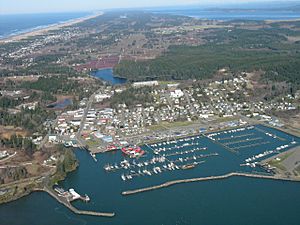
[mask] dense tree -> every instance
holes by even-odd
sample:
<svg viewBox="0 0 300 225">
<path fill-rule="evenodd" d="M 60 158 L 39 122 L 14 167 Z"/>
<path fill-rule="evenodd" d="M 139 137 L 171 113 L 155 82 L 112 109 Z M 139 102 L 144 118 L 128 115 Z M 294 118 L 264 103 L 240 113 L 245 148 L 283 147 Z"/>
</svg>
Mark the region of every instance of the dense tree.
<svg viewBox="0 0 300 225">
<path fill-rule="evenodd" d="M 42 124 L 48 119 L 55 118 L 55 113 L 52 111 L 48 111 L 39 106 L 35 108 L 37 109 L 32 110 L 26 109 L 22 109 L 20 113 L 12 114 L 5 110 L 4 111 L 0 111 L 0 125 L 9 126 L 9 125 L 17 127 L 22 127 L 29 131 L 33 133 L 38 131 L 39 132 L 45 132 L 43 129 Z"/>
<path fill-rule="evenodd" d="M 145 106 L 148 102 L 149 103 L 153 102 L 153 95 L 152 97 L 151 92 L 152 88 L 149 87 L 135 88 L 131 87 L 120 93 L 116 93 L 112 98 L 110 102 L 112 107 L 116 107 L 119 104 L 126 104 L 127 107 L 136 106 L 134 105 L 141 104 Z"/>
<path fill-rule="evenodd" d="M 32 143 L 31 139 L 30 139 L 27 137 L 23 137 L 19 135 L 14 134 L 8 139 L 4 138 L 0 139 L 1 145 L 9 148 L 13 148 L 19 150 L 25 150 L 26 154 L 30 156 L 33 154 L 36 149 L 36 145 Z"/>
<path fill-rule="evenodd" d="M 211 35 L 206 37 L 207 43 L 200 46 L 172 46 L 161 56 L 155 59 L 146 61 L 123 61 L 114 68 L 114 73 L 120 76 L 127 78 L 132 81 L 160 79 L 158 80 L 173 80 L 200 79 L 211 78 L 220 68 L 228 68 L 234 72 L 260 70 L 266 71 L 265 78 L 277 81 L 287 81 L 295 84 L 296 89 L 299 88 L 300 81 L 300 77 L 299 73 L 300 69 L 300 46 L 286 41 L 286 36 L 294 32 L 288 29 L 275 28 L 252 30 L 239 29 L 237 28 L 229 31 L 226 29 L 220 29 L 211 33 Z"/>
</svg>

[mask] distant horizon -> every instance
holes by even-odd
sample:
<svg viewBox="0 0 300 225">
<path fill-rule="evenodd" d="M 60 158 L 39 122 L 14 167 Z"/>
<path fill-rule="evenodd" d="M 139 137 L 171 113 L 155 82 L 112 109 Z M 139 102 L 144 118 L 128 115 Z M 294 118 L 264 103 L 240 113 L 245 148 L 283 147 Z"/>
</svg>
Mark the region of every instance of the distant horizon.
<svg viewBox="0 0 300 225">
<path fill-rule="evenodd" d="M 180 7 L 182 10 L 182 7 L 186 8 L 193 7 L 203 7 L 204 10 L 210 7 L 226 8 L 229 7 L 246 7 L 246 8 L 262 6 L 269 7 L 271 3 L 275 5 L 280 8 L 283 3 L 285 6 L 290 5 L 300 4 L 300 0 L 291 0 L 287 1 L 277 0 L 265 0 L 261 1 L 257 0 L 241 0 L 243 1 L 227 0 L 226 2 L 218 0 L 214 0 L 213 2 L 205 0 L 204 1 L 198 0 L 189 0 L 185 2 L 181 2 L 181 0 L 174 0 L 174 4 L 169 3 L 169 0 L 167 4 L 157 5 L 143 5 L 145 6 L 138 5 L 134 6 L 130 5 L 127 7 L 119 7 L 113 6 L 100 8 L 102 7 L 90 8 L 91 9 L 86 8 L 76 9 L 64 8 L 46 10 L 46 11 L 41 8 L 37 10 L 21 11 L 16 9 L 12 7 L 15 11 L 10 11 L 10 6 L 6 6 L 3 2 L 0 5 L 0 15 L 16 15 L 39 14 L 72 13 L 83 13 L 81 12 L 92 13 L 109 11 L 122 10 L 144 10 L 155 9 L 172 8 L 172 9 Z M 2 0 L 5 1 L 13 1 L 11 0 Z M 57 0 L 51 0 L 55 2 Z M 27 0 L 30 1 L 35 1 L 33 0 Z M 67 1 L 69 0 L 62 0 Z"/>
</svg>

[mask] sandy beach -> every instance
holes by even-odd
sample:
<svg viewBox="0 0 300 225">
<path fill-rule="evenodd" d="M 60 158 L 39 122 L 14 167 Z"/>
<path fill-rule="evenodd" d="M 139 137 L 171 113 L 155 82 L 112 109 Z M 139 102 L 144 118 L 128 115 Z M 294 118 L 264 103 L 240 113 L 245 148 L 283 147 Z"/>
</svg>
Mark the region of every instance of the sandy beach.
<svg viewBox="0 0 300 225">
<path fill-rule="evenodd" d="M 40 35 L 47 33 L 49 31 L 59 29 L 64 27 L 73 25 L 84 21 L 90 19 L 97 17 L 103 14 L 103 12 L 98 12 L 100 13 L 95 13 L 95 14 L 80 18 L 67 21 L 63 23 L 51 25 L 44 28 L 39 29 L 16 35 L 12 36 L 2 39 L 0 39 L 0 43 L 4 43 L 8 42 L 19 41 L 19 40 L 27 38 L 31 36 Z"/>
</svg>

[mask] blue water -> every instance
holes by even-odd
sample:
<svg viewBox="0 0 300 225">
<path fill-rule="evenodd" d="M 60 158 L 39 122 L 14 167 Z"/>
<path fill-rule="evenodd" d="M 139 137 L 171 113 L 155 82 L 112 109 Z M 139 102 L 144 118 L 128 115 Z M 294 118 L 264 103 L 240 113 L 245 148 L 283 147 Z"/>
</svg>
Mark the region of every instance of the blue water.
<svg viewBox="0 0 300 225">
<path fill-rule="evenodd" d="M 286 11 L 271 11 L 265 10 L 243 11 L 228 11 L 214 10 L 192 9 L 177 9 L 171 10 L 167 9 L 163 9 L 161 10 L 154 10 L 153 12 L 187 16 L 203 19 L 218 20 L 274 20 L 284 20 L 295 19 L 300 18 L 300 12 Z"/>
<path fill-rule="evenodd" d="M 47 108 L 58 109 L 63 109 L 70 105 L 72 105 L 72 100 L 70 99 L 65 99 L 59 102 L 48 105 Z"/>
<path fill-rule="evenodd" d="M 92 72 L 91 75 L 107 82 L 113 85 L 119 84 L 123 84 L 126 83 L 127 80 L 125 78 L 115 77 L 111 68 L 107 68 L 109 69 L 103 69 Z"/>
<path fill-rule="evenodd" d="M 112 173 L 105 172 L 102 167 L 108 163 L 120 162 L 125 157 L 119 152 L 97 155 L 98 162 L 94 161 L 86 151 L 75 151 L 81 165 L 76 171 L 69 174 L 66 180 L 60 184 L 66 189 L 73 187 L 80 193 L 86 193 L 92 198 L 90 203 L 75 202 L 74 204 L 77 208 L 113 212 L 117 213 L 114 218 L 104 218 L 75 215 L 44 193 L 34 193 L 17 201 L 0 206 L 0 225 L 21 225 L 25 224 L 38 225 L 51 225 L 55 224 L 64 225 L 101 225 L 105 224 L 118 225 L 136 225 L 140 224 L 147 225 L 208 225 L 232 224 L 253 225 L 280 225 L 284 224 L 293 225 L 299 225 L 298 213 L 300 205 L 300 183 L 256 179 L 236 177 L 224 180 L 182 184 L 166 188 L 125 197 L 121 195 L 121 191 L 157 184 L 169 180 L 181 178 L 195 177 L 226 173 L 230 171 L 243 170 L 250 170 L 238 166 L 245 158 L 258 153 L 295 140 L 300 144 L 300 139 L 267 127 L 258 126 L 254 129 L 233 134 L 238 141 L 238 135 L 251 134 L 251 138 L 260 137 L 264 138 L 255 142 L 262 144 L 255 147 L 244 148 L 239 150 L 241 154 L 234 154 L 205 137 L 199 137 L 199 146 L 209 148 L 203 154 L 211 152 L 219 152 L 219 156 L 205 159 L 205 163 L 191 170 L 177 170 L 150 176 L 144 176 L 125 182 L 120 179 L 120 175 L 123 171 Z M 221 138 L 224 145 L 224 139 L 232 134 L 219 133 L 216 137 Z M 139 159 L 143 161 L 152 156 L 151 150 L 144 146 L 147 151 L 146 157 Z M 280 138 L 272 138 L 266 135 L 263 130 L 276 135 Z M 163 147 L 169 147 L 174 144 L 167 144 Z M 265 140 L 270 142 L 267 144 L 263 144 Z"/>
<path fill-rule="evenodd" d="M 46 194 L 42 193 L 34 193 L 27 197 L 0 207 L 1 225 L 102 225 L 106 224 L 119 225 L 202 225 L 230 225 L 234 224 L 243 225 L 299 225 L 300 192 L 299 192 L 300 184 L 286 182 L 240 178 L 232 178 L 221 182 L 218 181 L 179 185 L 162 190 L 126 197 L 121 201 L 116 202 L 115 198 L 109 199 L 116 210 L 117 215 L 113 218 L 101 218 L 75 215 Z M 104 183 L 98 179 L 96 188 L 100 191 L 106 191 L 101 188 Z M 102 198 L 97 198 L 98 206 L 102 204 L 102 209 L 105 209 Z M 86 182 L 90 184 L 90 177 Z M 93 163 L 92 161 L 84 161 L 86 162 Z M 109 196 L 109 193 L 102 193 L 105 194 Z"/>
<path fill-rule="evenodd" d="M 9 36 L 18 34 L 26 32 L 45 27 L 51 25 L 56 24 L 70 20 L 86 16 L 92 13 L 84 12 L 78 12 L 74 13 L 55 13 L 33 14 L 28 14 L 6 15 L 0 15 L 0 38 L 4 38 Z"/>
<path fill-rule="evenodd" d="M 0 39 L 3 38 L 22 33 L 45 27 L 51 25 L 82 17 L 86 16 L 90 14 L 89 12 L 76 12 L 72 13 L 54 13 L 32 14 L 3 15 L 0 15 Z M 300 12 L 295 11 L 270 11 L 266 10 L 244 11 L 235 11 L 231 12 L 227 11 L 211 10 L 205 10 L 197 8 L 193 9 L 189 8 L 190 9 L 185 8 L 181 9 L 153 9 L 149 11 L 154 12 L 188 16 L 204 19 L 209 19 L 232 20 L 236 19 L 257 20 L 272 20 L 293 19 L 300 18 Z"/>
</svg>

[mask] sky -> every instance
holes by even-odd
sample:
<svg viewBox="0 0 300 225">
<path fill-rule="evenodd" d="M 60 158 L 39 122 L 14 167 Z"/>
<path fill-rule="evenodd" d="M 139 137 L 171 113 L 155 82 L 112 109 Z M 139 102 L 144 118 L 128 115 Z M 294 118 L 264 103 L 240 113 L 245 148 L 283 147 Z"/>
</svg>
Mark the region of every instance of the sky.
<svg viewBox="0 0 300 225">
<path fill-rule="evenodd" d="M 11 14 L 30 13 L 53 12 L 61 12 L 84 11 L 97 11 L 106 9 L 119 8 L 129 8 L 165 6 L 191 5 L 195 5 L 237 3 L 262 2 L 273 1 L 275 0 L 0 0 L 0 14 Z"/>
</svg>

